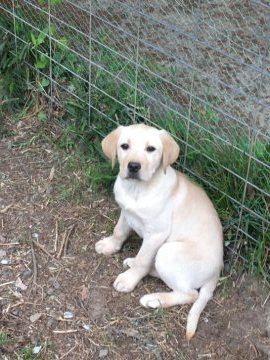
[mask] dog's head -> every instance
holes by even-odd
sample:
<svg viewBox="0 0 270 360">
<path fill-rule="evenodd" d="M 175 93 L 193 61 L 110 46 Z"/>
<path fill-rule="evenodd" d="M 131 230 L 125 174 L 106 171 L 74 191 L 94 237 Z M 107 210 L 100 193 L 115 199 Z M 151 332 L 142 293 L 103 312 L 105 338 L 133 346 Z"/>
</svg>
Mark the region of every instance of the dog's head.
<svg viewBox="0 0 270 360">
<path fill-rule="evenodd" d="M 166 168 L 176 160 L 179 154 L 179 147 L 172 137 L 164 130 L 160 130 L 143 124 L 136 124 L 126 127 L 120 126 L 105 137 L 102 142 L 102 148 L 104 153 L 112 162 L 112 167 L 114 167 L 115 161 L 117 156 L 120 166 L 120 172 L 119 174 L 122 179 L 130 179 L 146 181 L 150 180 L 152 176 L 158 168 L 162 168 L 166 174 Z"/>
</svg>

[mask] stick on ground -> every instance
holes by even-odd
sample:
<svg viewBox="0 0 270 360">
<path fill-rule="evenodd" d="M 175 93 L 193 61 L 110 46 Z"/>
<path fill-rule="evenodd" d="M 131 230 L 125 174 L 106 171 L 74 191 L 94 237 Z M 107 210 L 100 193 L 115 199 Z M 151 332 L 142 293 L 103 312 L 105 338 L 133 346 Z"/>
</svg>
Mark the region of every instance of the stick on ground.
<svg viewBox="0 0 270 360">
<path fill-rule="evenodd" d="M 57 255 L 57 259 L 59 259 L 61 256 L 64 249 L 64 256 L 66 256 L 67 250 L 68 241 L 70 236 L 72 232 L 76 226 L 76 224 L 74 224 L 67 230 L 65 230 L 64 234 L 60 247 L 60 249 Z"/>
<path fill-rule="evenodd" d="M 48 252 L 45 248 L 34 240 L 32 238 L 32 243 L 34 244 L 40 249 L 48 256 L 52 259 L 52 260 L 57 261 L 57 259 L 55 259 L 55 257 Z"/>
<path fill-rule="evenodd" d="M 32 256 L 33 268 L 33 282 L 36 286 L 37 282 L 37 266 L 35 252 L 34 253 L 33 239 L 31 242 L 31 252 Z"/>
</svg>

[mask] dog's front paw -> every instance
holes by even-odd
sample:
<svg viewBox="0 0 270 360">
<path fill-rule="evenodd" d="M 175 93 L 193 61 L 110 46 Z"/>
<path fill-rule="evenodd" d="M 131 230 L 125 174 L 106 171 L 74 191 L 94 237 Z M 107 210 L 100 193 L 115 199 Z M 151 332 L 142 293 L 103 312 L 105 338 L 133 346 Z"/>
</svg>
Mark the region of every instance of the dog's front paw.
<svg viewBox="0 0 270 360">
<path fill-rule="evenodd" d="M 136 257 L 129 257 L 131 258 L 126 258 L 123 262 L 123 266 L 126 268 L 131 268 L 133 265 L 135 258 Z"/>
<path fill-rule="evenodd" d="M 156 309 L 157 308 L 162 307 L 162 300 L 159 296 L 159 295 L 154 293 L 152 294 L 148 294 L 143 296 L 140 300 L 140 304 L 146 308 L 152 308 Z"/>
<path fill-rule="evenodd" d="M 112 237 L 114 236 L 110 236 L 99 241 L 95 244 L 95 249 L 97 253 L 105 255 L 110 255 L 115 253 L 119 251 L 120 250 L 120 246 L 116 243 L 114 238 Z"/>
<path fill-rule="evenodd" d="M 113 286 L 114 286 L 115 289 L 120 292 L 131 292 L 136 286 L 140 280 L 141 278 L 133 271 L 132 270 L 134 269 L 130 269 L 120 274 L 116 279 Z"/>
</svg>

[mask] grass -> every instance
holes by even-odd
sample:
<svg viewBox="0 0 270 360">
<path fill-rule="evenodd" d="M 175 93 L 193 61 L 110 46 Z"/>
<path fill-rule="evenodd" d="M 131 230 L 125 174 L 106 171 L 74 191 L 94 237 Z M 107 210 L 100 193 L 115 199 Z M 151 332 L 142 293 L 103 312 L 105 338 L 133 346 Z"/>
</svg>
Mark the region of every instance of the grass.
<svg viewBox="0 0 270 360">
<path fill-rule="evenodd" d="M 0 346 L 2 347 L 9 343 L 10 341 L 9 336 L 8 338 L 7 334 L 3 333 L 0 333 Z"/>
<path fill-rule="evenodd" d="M 14 351 L 14 354 L 16 354 L 16 358 L 23 360 L 36 360 L 41 358 L 40 352 L 39 354 L 34 354 L 33 352 L 33 348 L 34 346 L 27 345 L 23 346 L 18 349 L 17 346 L 17 341 L 13 338 L 9 336 L 5 333 L 4 332 L 0 332 L 0 343 L 1 352 L 2 354 L 2 350 L 5 355 L 5 348 L 9 348 L 9 353 L 11 348 L 15 347 L 17 351 Z M 8 358 L 4 356 L 3 359 L 7 359 Z"/>
<path fill-rule="evenodd" d="M 0 25 L 11 33 L 1 32 L 0 61 L 0 71 L 3 91 L 0 118 L 0 134 L 7 136 L 2 114 L 9 113 L 30 114 L 36 118 L 43 135 L 49 137 L 57 146 L 68 153 L 66 166 L 73 169 L 79 166 L 84 173 L 86 185 L 94 191 L 98 191 L 111 188 L 117 169 L 113 173 L 109 164 L 102 153 L 100 143 L 103 135 L 111 131 L 118 124 L 126 125 L 134 122 L 147 122 L 166 129 L 178 140 L 181 147 L 181 154 L 176 167 L 185 172 L 204 186 L 215 204 L 224 226 L 226 248 L 231 248 L 239 255 L 246 259 L 246 265 L 252 270 L 265 275 L 269 272 L 269 253 L 270 241 L 268 221 L 270 198 L 265 194 L 270 192 L 269 168 L 265 165 L 270 163 L 270 143 L 261 136 L 257 136 L 248 128 L 236 123 L 230 123 L 215 110 L 215 99 L 207 105 L 198 101 L 192 103 L 191 109 L 186 105 L 179 111 L 168 110 L 164 107 L 159 111 L 159 106 L 154 98 L 149 105 L 149 96 L 155 95 L 159 87 L 168 100 L 177 100 L 177 96 L 165 82 L 159 78 L 148 75 L 144 72 L 139 73 L 139 87 L 136 94 L 136 68 L 131 59 L 124 59 L 111 50 L 114 46 L 109 34 L 100 30 L 98 42 L 92 42 L 91 88 L 88 83 L 89 75 L 89 64 L 73 51 L 75 44 L 84 42 L 81 34 L 64 36 L 53 26 L 48 25 L 42 13 L 37 16 L 40 31 L 34 29 L 18 19 L 27 19 L 28 13 L 21 5 L 15 9 L 18 17 L 15 24 L 17 40 L 15 45 L 13 18 L 4 13 L 0 14 Z M 171 66 L 166 66 L 149 59 L 142 59 L 141 63 L 152 71 L 157 72 L 172 82 L 177 81 L 177 71 Z M 74 179 L 72 185 L 60 189 L 61 196 L 67 200 L 79 195 L 79 180 Z M 50 84 L 50 70 L 55 82 Z M 52 39 L 52 46 L 50 51 L 49 35 Z M 87 108 L 90 97 L 92 109 Z M 53 103 L 49 102 L 52 90 Z M 51 50 L 52 63 L 48 55 Z M 57 1 L 50 4 L 57 7 Z"/>
</svg>

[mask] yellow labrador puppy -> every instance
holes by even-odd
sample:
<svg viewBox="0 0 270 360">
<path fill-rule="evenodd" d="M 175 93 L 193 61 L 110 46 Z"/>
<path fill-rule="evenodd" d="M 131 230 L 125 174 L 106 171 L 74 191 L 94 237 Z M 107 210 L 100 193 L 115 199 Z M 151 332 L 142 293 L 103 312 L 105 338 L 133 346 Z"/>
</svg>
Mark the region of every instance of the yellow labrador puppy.
<svg viewBox="0 0 270 360">
<path fill-rule="evenodd" d="M 105 154 L 114 164 L 117 156 L 120 166 L 120 171 L 114 186 L 115 199 L 121 208 L 121 214 L 112 235 L 97 242 L 95 248 L 98 253 L 109 255 L 118 251 L 133 229 L 143 240 L 142 245 L 136 257 L 126 259 L 123 264 L 130 268 L 118 276 L 114 283 L 115 290 L 122 292 L 129 292 L 133 290 L 142 278 L 148 274 L 160 277 L 172 291 L 144 295 L 140 300 L 141 305 L 147 308 L 167 307 L 179 304 L 194 303 L 188 315 L 186 335 L 188 342 L 195 333 L 200 315 L 211 297 L 216 286 L 223 263 L 223 240 L 221 223 L 212 203 L 204 191 L 193 183 L 187 177 L 173 169 L 170 165 L 175 162 L 179 154 L 179 147 L 172 137 L 165 131 L 141 124 L 137 124 L 126 127 L 120 126 L 105 137 L 101 144 Z"/>
</svg>

